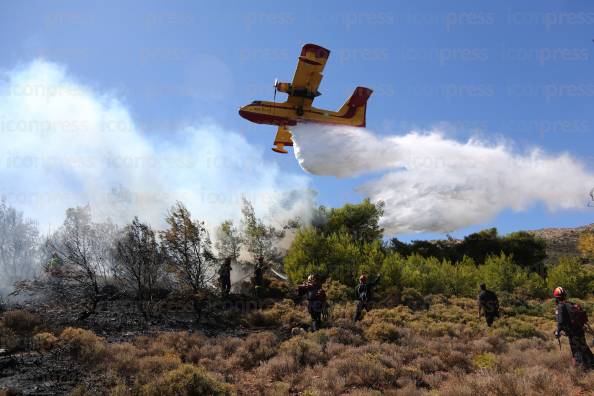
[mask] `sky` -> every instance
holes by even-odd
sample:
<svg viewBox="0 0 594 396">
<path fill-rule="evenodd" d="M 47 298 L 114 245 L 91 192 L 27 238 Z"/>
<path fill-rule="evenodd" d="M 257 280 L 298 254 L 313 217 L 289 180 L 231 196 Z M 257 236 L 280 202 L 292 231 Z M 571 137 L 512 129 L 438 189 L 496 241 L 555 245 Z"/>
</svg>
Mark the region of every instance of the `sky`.
<svg viewBox="0 0 594 396">
<path fill-rule="evenodd" d="M 158 200 L 191 199 L 193 212 L 217 222 L 237 211 L 237 197 L 243 193 L 254 197 L 256 209 L 268 206 L 263 196 L 269 196 L 284 212 L 299 213 L 313 198 L 303 191 L 316 190 L 315 203 L 333 207 L 360 201 L 368 190 L 359 188 L 379 178 L 377 170 L 341 177 L 306 173 L 292 155 L 281 156 L 271 151 L 275 127 L 252 124 L 238 116 L 237 108 L 254 100 L 272 100 L 274 79 L 291 81 L 302 44 L 315 43 L 332 50 L 314 106 L 337 110 L 357 85 L 374 89 L 367 108 L 367 129 L 380 138 L 436 129 L 453 141 L 463 143 L 475 138 L 493 145 L 505 144 L 512 153 L 526 153 L 537 149 L 553 157 L 568 155 L 589 178 L 594 172 L 594 4 L 590 1 L 427 1 L 299 1 L 224 1 L 125 1 L 109 3 L 97 1 L 25 1 L 0 3 L 0 118 L 1 192 L 43 225 L 54 226 L 58 216 L 47 214 L 63 205 L 89 200 L 123 185 L 145 191 L 148 185 L 168 194 Z M 492 226 L 505 233 L 517 230 L 584 225 L 594 222 L 594 208 L 587 207 L 589 187 L 583 190 L 583 204 L 565 208 L 548 205 L 537 196 L 519 206 L 503 204 L 475 223 L 466 222 L 450 234 L 457 236 Z M 110 138 L 104 129 L 80 136 L 41 131 L 24 137 L 6 127 L 9 117 L 50 119 L 61 112 L 75 120 L 79 110 L 88 115 L 83 119 L 115 119 L 127 126 Z M 47 159 L 57 155 L 118 158 L 168 158 L 157 166 L 72 169 L 73 160 L 47 166 Z M 49 189 L 78 192 L 47 207 L 21 199 L 24 194 L 40 194 L 39 186 L 50 180 Z M 73 87 L 71 92 L 38 93 L 35 102 L 19 95 L 19 81 L 35 86 Z M 397 235 L 402 240 L 443 237 L 445 232 L 410 232 L 401 227 Z M 182 171 L 170 163 L 182 153 L 185 160 L 194 160 L 193 166 Z M 498 194 L 510 196 L 524 192 L 503 182 Z M 205 195 L 235 195 L 233 200 L 219 199 L 214 206 Z M 33 159 L 44 165 L 23 166 L 32 153 L 44 153 Z M 556 184 L 544 183 L 543 189 L 554 190 Z M 163 211 L 159 203 L 146 211 Z M 479 183 L 483 168 L 472 179 Z M 427 217 L 435 209 L 428 201 Z M 423 147 L 414 150 L 422 158 Z M 439 152 L 430 158 L 440 162 Z M 396 186 L 391 192 L 400 195 Z"/>
</svg>

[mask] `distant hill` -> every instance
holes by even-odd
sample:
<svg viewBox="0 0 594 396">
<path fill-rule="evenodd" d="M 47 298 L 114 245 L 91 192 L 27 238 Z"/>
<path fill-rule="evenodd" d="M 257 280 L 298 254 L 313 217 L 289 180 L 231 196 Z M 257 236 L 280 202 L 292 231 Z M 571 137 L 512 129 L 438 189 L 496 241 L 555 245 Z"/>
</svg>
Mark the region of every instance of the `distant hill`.
<svg viewBox="0 0 594 396">
<path fill-rule="evenodd" d="M 545 240 L 547 256 L 546 263 L 555 263 L 559 257 L 566 256 L 573 256 L 580 255 L 578 248 L 578 241 L 581 234 L 585 232 L 594 232 L 594 223 L 580 227 L 574 228 L 547 228 L 536 230 L 526 231 L 537 237 Z"/>
</svg>

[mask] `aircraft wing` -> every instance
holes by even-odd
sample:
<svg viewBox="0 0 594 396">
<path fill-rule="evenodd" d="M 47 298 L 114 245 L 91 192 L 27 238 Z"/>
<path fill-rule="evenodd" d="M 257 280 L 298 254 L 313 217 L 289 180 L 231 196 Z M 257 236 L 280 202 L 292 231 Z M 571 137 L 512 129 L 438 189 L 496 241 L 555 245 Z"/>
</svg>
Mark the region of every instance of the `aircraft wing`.
<svg viewBox="0 0 594 396">
<path fill-rule="evenodd" d="M 314 44 L 307 44 L 303 46 L 299 59 L 297 67 L 291 86 L 291 92 L 288 97 L 287 102 L 298 106 L 302 106 L 306 107 L 311 105 L 315 96 L 320 95 L 317 91 L 323 76 L 322 73 L 329 56 L 330 51 L 324 48 Z"/>
</svg>

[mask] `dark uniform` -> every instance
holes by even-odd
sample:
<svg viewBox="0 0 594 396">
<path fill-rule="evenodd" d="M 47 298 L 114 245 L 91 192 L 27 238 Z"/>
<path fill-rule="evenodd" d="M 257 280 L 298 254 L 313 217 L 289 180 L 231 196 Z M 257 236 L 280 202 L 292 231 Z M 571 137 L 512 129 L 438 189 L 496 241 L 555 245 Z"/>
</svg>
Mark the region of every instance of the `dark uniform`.
<svg viewBox="0 0 594 396">
<path fill-rule="evenodd" d="M 378 275 L 374 281 L 368 282 L 360 282 L 356 288 L 356 293 L 358 301 L 354 318 L 354 321 L 358 321 L 362 319 L 363 310 L 369 310 L 368 304 L 372 298 L 372 293 L 373 287 L 377 284 L 379 280 L 381 275 Z"/>
<path fill-rule="evenodd" d="M 571 325 L 571 319 L 570 315 L 571 303 L 563 301 L 559 301 L 556 309 L 557 327 L 557 333 L 558 338 L 563 331 L 568 337 L 570 346 L 575 365 L 576 364 L 580 364 L 585 369 L 590 369 L 594 368 L 594 357 L 590 349 L 587 344 L 583 327 L 578 329 Z"/>
<path fill-rule="evenodd" d="M 314 282 L 307 282 L 297 287 L 297 291 L 300 296 L 305 295 L 308 301 L 308 311 L 312 320 L 312 331 L 317 331 L 321 325 L 321 317 L 325 307 L 326 301 L 326 295 L 324 290 Z"/>
<path fill-rule="evenodd" d="M 220 267 L 219 272 L 219 279 L 221 290 L 222 295 L 225 296 L 229 295 L 231 288 L 231 282 L 230 273 L 232 269 L 231 264 L 231 259 L 227 258 Z"/>
<path fill-rule="evenodd" d="M 498 299 L 495 293 L 485 288 L 479 293 L 478 302 L 480 311 L 485 318 L 488 326 L 491 327 L 496 317 L 499 317 L 499 304 Z"/>
<path fill-rule="evenodd" d="M 253 281 L 254 287 L 256 291 L 260 289 L 264 284 L 264 274 L 265 266 L 264 261 L 262 257 L 260 257 L 257 262 L 254 269 L 254 274 Z"/>
</svg>

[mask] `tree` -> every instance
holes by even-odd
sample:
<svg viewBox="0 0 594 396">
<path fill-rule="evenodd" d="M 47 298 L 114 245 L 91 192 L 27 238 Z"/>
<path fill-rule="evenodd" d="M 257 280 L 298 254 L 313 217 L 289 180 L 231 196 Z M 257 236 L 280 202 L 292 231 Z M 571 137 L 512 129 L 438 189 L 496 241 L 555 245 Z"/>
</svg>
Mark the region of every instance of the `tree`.
<svg viewBox="0 0 594 396">
<path fill-rule="evenodd" d="M 315 274 L 322 281 L 329 277 L 344 284 L 354 286 L 361 265 L 367 263 L 363 255 L 361 246 L 353 241 L 351 235 L 345 232 L 325 236 L 318 230 L 312 227 L 298 230 L 294 240 L 284 259 L 284 267 L 290 280 L 294 283 L 302 281 L 310 274 Z M 375 258 L 375 249 L 372 249 L 372 257 Z"/>
<path fill-rule="evenodd" d="M 225 220 L 219 227 L 217 231 L 217 238 L 216 247 L 220 258 L 229 258 L 233 261 L 237 261 L 239 257 L 242 243 L 241 235 L 231 220 Z"/>
<path fill-rule="evenodd" d="M 212 244 L 207 230 L 203 222 L 191 220 L 191 214 L 183 204 L 178 202 L 169 212 L 166 218 L 169 228 L 160 233 L 163 251 L 169 270 L 173 272 L 184 288 L 189 288 L 194 294 L 205 288 L 214 275 L 215 256 L 212 251 Z"/>
<path fill-rule="evenodd" d="M 548 271 L 547 280 L 547 284 L 550 291 L 559 286 L 567 290 L 570 296 L 579 297 L 584 297 L 589 293 L 594 292 L 594 273 L 589 266 L 585 266 L 581 264 L 579 258 L 575 257 L 572 258 L 566 257 L 560 259 L 558 263 Z"/>
<path fill-rule="evenodd" d="M 142 312 L 146 317 L 147 311 L 141 303 L 144 300 L 151 302 L 154 296 L 155 289 L 164 276 L 164 258 L 152 228 L 135 217 L 133 221 L 123 229 L 115 244 L 114 254 L 115 262 L 114 275 L 123 285 L 134 291 Z"/>
<path fill-rule="evenodd" d="M 3 288 L 12 286 L 15 282 L 30 278 L 35 274 L 36 268 L 36 262 L 39 256 L 39 234 L 35 221 L 24 219 L 23 213 L 7 205 L 4 201 L 0 201 L 0 294 L 2 294 Z"/>
<path fill-rule="evenodd" d="M 484 264 L 488 256 L 494 255 L 498 255 L 501 253 L 502 249 L 496 228 L 490 228 L 479 232 L 467 235 L 458 247 L 461 253 L 473 259 L 478 264 Z"/>
<path fill-rule="evenodd" d="M 354 241 L 358 243 L 369 243 L 382 238 L 383 230 L 379 225 L 379 221 L 384 212 L 383 208 L 384 204 L 381 202 L 375 204 L 371 203 L 369 199 L 366 199 L 359 204 L 347 204 L 340 208 L 332 208 L 329 211 L 322 207 L 321 212 L 325 214 L 327 219 L 326 223 L 321 226 L 322 231 L 327 235 L 341 232 L 345 232 L 351 235 Z"/>
<path fill-rule="evenodd" d="M 508 255 L 512 255 L 517 264 L 529 270 L 543 274 L 544 270 L 543 263 L 546 256 L 546 243 L 543 239 L 537 238 L 534 235 L 524 231 L 517 232 L 514 232 L 506 236 L 502 239 L 503 251 Z"/>
<path fill-rule="evenodd" d="M 480 266 L 479 271 L 481 276 L 481 280 L 487 284 L 487 286 L 499 291 L 513 292 L 518 287 L 522 286 L 526 281 L 528 275 L 526 270 L 516 264 L 511 256 L 502 253 L 497 256 L 488 256 L 484 265 Z"/>
<path fill-rule="evenodd" d="M 110 223 L 101 224 L 92 222 L 90 206 L 67 208 L 65 222 L 54 234 L 47 239 L 45 248 L 46 254 L 50 254 L 53 259 L 47 262 L 44 266 L 46 286 L 53 292 L 56 297 L 65 298 L 76 301 L 82 299 L 90 302 L 90 307 L 80 318 L 84 318 L 95 312 L 97 304 L 102 298 L 101 292 L 103 287 L 107 282 L 111 266 L 110 247 L 115 230 L 115 226 Z"/>
<path fill-rule="evenodd" d="M 280 261 L 280 252 L 276 245 L 279 240 L 284 237 L 284 231 L 278 230 L 274 227 L 269 225 L 265 225 L 262 220 L 256 217 L 254 209 L 251 203 L 246 199 L 242 197 L 242 221 L 243 243 L 255 262 L 261 256 L 267 261 L 277 262 Z"/>
</svg>

